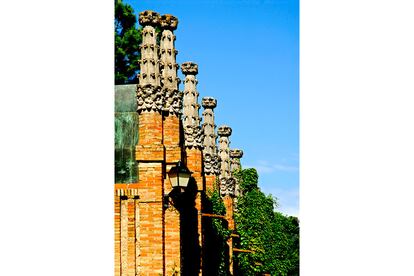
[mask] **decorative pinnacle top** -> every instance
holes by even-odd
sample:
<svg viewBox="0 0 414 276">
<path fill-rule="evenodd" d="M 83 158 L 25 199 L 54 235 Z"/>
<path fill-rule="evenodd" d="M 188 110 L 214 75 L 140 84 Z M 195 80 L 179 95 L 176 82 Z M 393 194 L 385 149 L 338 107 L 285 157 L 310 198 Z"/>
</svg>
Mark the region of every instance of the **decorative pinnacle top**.
<svg viewBox="0 0 414 276">
<path fill-rule="evenodd" d="M 223 125 L 219 127 L 217 131 L 218 135 L 221 136 L 227 137 L 231 135 L 232 131 L 232 130 L 229 126 Z"/>
<path fill-rule="evenodd" d="M 212 108 L 212 109 L 216 107 L 217 105 L 217 100 L 215 98 L 209 97 L 203 97 L 202 100 L 202 104 L 203 108 Z"/>
<path fill-rule="evenodd" d="M 243 155 L 243 151 L 239 149 L 231 149 L 229 155 L 230 153 L 230 157 L 233 158 L 238 158 L 238 159 L 242 158 Z"/>
<path fill-rule="evenodd" d="M 191 74 L 189 75 L 194 75 L 198 74 L 198 65 L 196 63 L 192 62 L 183 62 L 181 66 L 182 73 L 186 75 Z"/>
<path fill-rule="evenodd" d="M 178 19 L 174 16 L 170 14 L 164 14 L 166 15 L 162 15 L 159 20 L 160 24 L 163 29 L 167 29 L 172 31 L 177 29 L 178 21 Z"/>
<path fill-rule="evenodd" d="M 139 21 L 140 25 L 151 25 L 155 26 L 159 24 L 159 21 L 160 17 L 159 13 L 149 10 L 145 11 L 144 11 L 139 14 Z"/>
</svg>

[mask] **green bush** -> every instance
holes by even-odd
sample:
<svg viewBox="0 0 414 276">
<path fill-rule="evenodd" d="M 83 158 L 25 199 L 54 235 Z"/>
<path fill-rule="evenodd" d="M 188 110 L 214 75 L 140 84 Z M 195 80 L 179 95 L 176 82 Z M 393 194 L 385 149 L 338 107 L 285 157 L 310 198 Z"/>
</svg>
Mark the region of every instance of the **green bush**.
<svg viewBox="0 0 414 276">
<path fill-rule="evenodd" d="M 299 224 L 297 218 L 293 217 L 288 217 L 278 212 L 274 212 L 274 207 L 277 206 L 277 200 L 270 195 L 267 196 L 261 192 L 257 185 L 258 175 L 255 169 L 246 169 L 238 172 L 234 175 L 239 179 L 242 190 L 242 194 L 238 199 L 237 212 L 235 212 L 235 219 L 236 229 L 240 237 L 240 241 L 235 245 L 237 248 L 255 251 L 252 253 L 246 252 L 242 252 L 235 254 L 236 269 L 235 275 L 259 275 L 265 273 L 271 273 L 271 275 L 299 275 Z"/>
</svg>

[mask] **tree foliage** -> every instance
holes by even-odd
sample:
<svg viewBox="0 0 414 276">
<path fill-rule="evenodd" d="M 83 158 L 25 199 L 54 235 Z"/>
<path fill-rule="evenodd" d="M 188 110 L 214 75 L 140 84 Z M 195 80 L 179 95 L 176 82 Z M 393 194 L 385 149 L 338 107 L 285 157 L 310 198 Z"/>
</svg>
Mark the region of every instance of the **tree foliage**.
<svg viewBox="0 0 414 276">
<path fill-rule="evenodd" d="M 242 191 L 242 195 L 238 198 L 237 212 L 235 212 L 235 220 L 237 232 L 240 236 L 240 240 L 237 246 L 241 249 L 245 249 L 254 251 L 253 253 L 241 252 L 236 254 L 237 272 L 238 275 L 259 275 L 265 273 L 269 273 L 272 275 L 299 275 L 299 226 L 297 218 L 293 217 L 288 217 L 273 210 L 277 203 L 276 199 L 269 195 L 267 196 L 258 189 L 258 175 L 255 169 L 247 169 L 236 172 L 236 176 L 239 180 Z"/>
<path fill-rule="evenodd" d="M 137 83 L 137 77 L 136 77 L 139 67 L 140 52 L 139 47 L 142 41 L 141 33 L 142 29 L 136 27 L 137 20 L 133 9 L 130 5 L 122 3 L 122 0 L 115 0 L 115 84 L 122 84 Z"/>
<path fill-rule="evenodd" d="M 203 221 L 203 225 L 205 236 L 204 235 L 203 262 L 203 272 L 207 275 L 219 275 L 223 276 L 230 275 L 229 268 L 229 262 L 228 258 L 229 250 L 227 242 L 230 236 L 231 232 L 228 228 L 228 224 L 227 221 L 221 218 L 204 217 Z M 224 203 L 217 188 L 213 191 L 210 191 L 204 198 L 204 212 L 219 215 L 225 215 L 226 211 Z"/>
</svg>

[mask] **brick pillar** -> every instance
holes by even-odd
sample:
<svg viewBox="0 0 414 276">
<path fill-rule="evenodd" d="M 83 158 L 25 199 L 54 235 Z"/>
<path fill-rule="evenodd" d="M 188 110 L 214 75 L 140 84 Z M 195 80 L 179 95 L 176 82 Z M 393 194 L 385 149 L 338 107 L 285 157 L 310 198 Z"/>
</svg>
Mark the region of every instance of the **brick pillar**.
<svg viewBox="0 0 414 276">
<path fill-rule="evenodd" d="M 217 149 L 216 144 L 217 136 L 215 132 L 214 113 L 213 109 L 217 106 L 217 100 L 211 97 L 204 97 L 202 100 L 202 105 L 204 109 L 203 113 L 202 113 L 204 121 L 203 124 L 203 132 L 204 136 L 203 143 L 203 159 L 204 171 L 206 186 L 206 191 L 213 191 L 215 187 L 216 176 L 220 173 L 219 166 L 219 159 L 217 153 Z"/>
<path fill-rule="evenodd" d="M 220 193 L 223 198 L 224 204 L 226 208 L 226 217 L 228 224 L 229 230 L 234 230 L 234 225 L 233 212 L 234 202 L 233 202 L 235 187 L 235 179 L 231 175 L 230 160 L 229 137 L 232 133 L 232 129 L 227 126 L 220 126 L 218 129 L 218 135 L 220 136 L 219 143 L 219 152 L 221 160 L 220 188 Z M 233 274 L 233 243 L 231 237 L 227 242 L 229 249 L 229 265 L 230 273 Z"/>
<path fill-rule="evenodd" d="M 136 228 L 137 218 L 138 218 L 136 205 L 138 200 L 138 190 L 134 188 L 129 188 L 127 184 L 116 184 L 115 195 L 115 225 L 114 223 L 115 231 L 115 275 L 136 276 L 137 258 L 136 242 L 137 234 Z M 119 189 L 116 187 L 123 186 Z"/>
<path fill-rule="evenodd" d="M 115 276 L 120 276 L 121 274 L 121 254 L 120 256 L 121 248 L 121 222 L 120 215 L 121 211 L 120 202 L 120 198 L 116 193 L 114 196 L 114 226 L 115 244 L 114 249 L 115 253 L 114 266 L 114 272 Z"/>
<path fill-rule="evenodd" d="M 164 117 L 163 130 L 163 140 L 165 151 L 166 173 L 179 161 L 182 160 L 182 150 L 180 144 L 180 132 L 181 122 L 180 118 L 182 105 L 182 93 L 178 89 L 180 80 L 177 76 L 177 70 L 179 66 L 176 62 L 176 56 L 177 52 L 174 47 L 175 36 L 173 32 L 177 27 L 178 23 L 178 19 L 171 15 L 162 15 L 160 19 L 160 23 L 162 30 L 160 41 L 160 62 L 162 91 L 164 100 L 163 113 Z M 165 263 L 167 275 L 179 275 L 181 272 L 181 247 L 180 224 L 180 215 L 178 210 L 172 204 L 165 212 L 164 218 L 165 228 L 164 234 L 165 238 Z M 167 177 L 164 181 L 164 194 L 168 194 L 172 188 L 169 180 Z"/>
<path fill-rule="evenodd" d="M 138 169 L 139 208 L 139 235 L 137 242 L 139 245 L 139 263 L 137 267 L 139 275 L 165 275 L 164 254 L 164 212 L 163 208 L 164 162 L 163 129 L 163 119 L 162 115 L 163 105 L 163 97 L 160 84 L 159 61 L 159 56 L 155 28 L 159 23 L 159 14 L 152 11 L 145 11 L 139 14 L 139 22 L 143 27 L 142 35 L 141 58 L 140 62 L 141 66 L 141 71 L 138 77 L 137 96 L 137 111 L 139 115 L 139 140 L 136 149 L 136 157 Z"/>
<path fill-rule="evenodd" d="M 202 261 L 201 257 L 202 243 L 202 222 L 201 218 L 202 206 L 202 199 L 205 189 L 204 180 L 202 174 L 203 169 L 202 146 L 202 142 L 203 136 L 200 124 L 198 97 L 199 94 L 196 88 L 197 81 L 196 76 L 198 72 L 198 65 L 192 62 L 186 62 L 181 65 L 182 72 L 185 76 L 184 85 L 183 112 L 183 123 L 186 158 L 187 167 L 192 173 L 192 177 L 195 181 L 195 187 L 188 187 L 195 190 L 195 210 L 194 214 L 196 215 L 198 242 L 197 248 L 199 249 L 197 258 L 199 261 L 194 267 L 196 268 L 190 272 L 201 274 Z"/>
</svg>

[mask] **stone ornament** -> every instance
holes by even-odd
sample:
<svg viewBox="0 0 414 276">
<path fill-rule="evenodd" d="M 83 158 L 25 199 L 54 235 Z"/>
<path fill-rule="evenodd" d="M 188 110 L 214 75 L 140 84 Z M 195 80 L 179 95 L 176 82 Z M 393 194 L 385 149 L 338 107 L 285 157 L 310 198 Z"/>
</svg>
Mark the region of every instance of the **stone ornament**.
<svg viewBox="0 0 414 276">
<path fill-rule="evenodd" d="M 208 109 L 214 109 L 217 105 L 217 100 L 215 98 L 209 97 L 203 97 L 202 100 L 202 104 L 203 108 Z"/>
<path fill-rule="evenodd" d="M 229 126 L 223 125 L 219 127 L 217 132 L 219 136 L 227 137 L 231 135 L 232 134 L 232 130 Z"/>
<path fill-rule="evenodd" d="M 204 166 L 204 173 L 208 175 L 219 175 L 220 171 L 220 160 L 219 156 L 215 154 L 205 153 L 203 158 Z"/>
<path fill-rule="evenodd" d="M 169 113 L 170 115 L 174 115 L 178 116 L 181 115 L 182 111 L 182 99 L 183 93 L 180 91 L 172 89 L 164 89 L 162 94 L 164 95 L 165 99 L 164 104 L 163 111 Z"/>
<path fill-rule="evenodd" d="M 240 159 L 243 155 L 243 151 L 239 149 L 231 149 L 229 153 L 230 158 L 230 162 L 231 170 L 232 172 L 241 168 L 240 161 Z"/>
<path fill-rule="evenodd" d="M 200 126 L 194 125 L 188 125 L 184 127 L 184 134 L 185 142 L 185 146 L 189 148 L 194 147 L 198 148 L 202 148 L 202 146 L 203 134 L 201 129 Z"/>
<path fill-rule="evenodd" d="M 221 177 L 229 177 L 231 174 L 230 166 L 229 147 L 230 142 L 228 137 L 232 134 L 232 130 L 229 126 L 223 125 L 219 127 L 217 132 L 220 137 L 219 140 L 219 155 L 221 159 L 221 174 L 220 172 Z"/>
<path fill-rule="evenodd" d="M 136 96 L 137 100 L 137 111 L 139 114 L 143 112 L 159 112 L 162 110 L 163 106 L 163 99 L 161 89 L 160 87 L 155 87 L 149 84 L 149 85 L 144 86 L 138 85 L 137 88 Z"/>
<path fill-rule="evenodd" d="M 243 154 L 243 151 L 239 149 L 231 149 L 229 153 L 231 158 L 235 158 L 239 159 L 242 158 Z"/>
<path fill-rule="evenodd" d="M 224 177 L 220 179 L 220 192 L 221 196 L 234 196 L 235 194 L 235 188 L 236 180 L 232 177 Z"/>
<path fill-rule="evenodd" d="M 202 125 L 204 132 L 204 141 L 203 143 L 204 147 L 208 153 L 212 153 L 215 151 L 216 147 L 215 143 L 216 141 L 217 135 L 216 135 L 213 133 L 209 133 L 206 131 L 208 126 L 210 129 L 214 129 L 214 125 L 213 127 L 211 124 L 204 122 Z"/>
<path fill-rule="evenodd" d="M 149 10 L 145 11 L 144 11 L 139 14 L 139 21 L 140 25 L 146 25 L 157 26 L 159 23 L 160 16 L 159 13 Z"/>
<path fill-rule="evenodd" d="M 164 103 L 163 110 L 166 114 L 178 116 L 181 115 L 182 105 L 182 99 L 183 93 L 179 91 L 178 87 L 181 80 L 177 76 L 177 70 L 179 66 L 176 62 L 175 56 L 176 52 L 174 44 L 175 38 L 173 31 L 177 28 L 178 20 L 175 16 L 168 14 L 160 16 L 159 22 L 162 30 L 160 45 L 160 62 L 161 78 L 162 92 L 164 99 Z"/>
<path fill-rule="evenodd" d="M 185 62 L 181 64 L 181 69 L 183 74 L 188 75 L 194 75 L 198 74 L 198 65 L 196 63 L 192 62 Z"/>
<path fill-rule="evenodd" d="M 217 135 L 215 133 L 214 114 L 213 110 L 217 105 L 217 100 L 211 97 L 203 97 L 202 100 L 202 105 L 205 110 L 202 113 L 204 121 L 202 125 L 203 130 L 204 134 L 204 139 L 203 144 L 204 148 L 203 153 L 205 157 L 204 165 L 207 169 L 205 170 L 206 174 L 210 174 L 219 175 L 220 173 L 221 164 L 220 163 L 221 161 L 217 153 L 216 142 Z"/>
<path fill-rule="evenodd" d="M 185 75 L 184 86 L 183 109 L 183 123 L 185 143 L 185 147 L 196 147 L 202 149 L 203 147 L 204 134 L 200 124 L 199 110 L 198 97 L 199 93 L 197 92 L 196 87 L 197 82 L 194 75 L 198 73 L 198 65 L 192 62 L 184 62 L 181 66 L 181 70 Z"/>
<path fill-rule="evenodd" d="M 161 91 L 158 52 L 158 47 L 156 39 L 155 28 L 159 23 L 159 14 L 153 11 L 148 10 L 140 13 L 139 16 L 139 22 L 143 27 L 143 39 L 141 47 L 141 58 L 140 62 L 141 66 L 141 71 L 138 77 L 138 82 L 136 94 L 137 104 L 137 113 L 148 112 L 162 112 L 164 98 Z"/>
<path fill-rule="evenodd" d="M 170 30 L 172 31 L 177 29 L 178 21 L 178 19 L 174 16 L 170 14 L 164 14 L 166 15 L 162 15 L 159 19 L 159 21 L 161 28 Z"/>
</svg>

